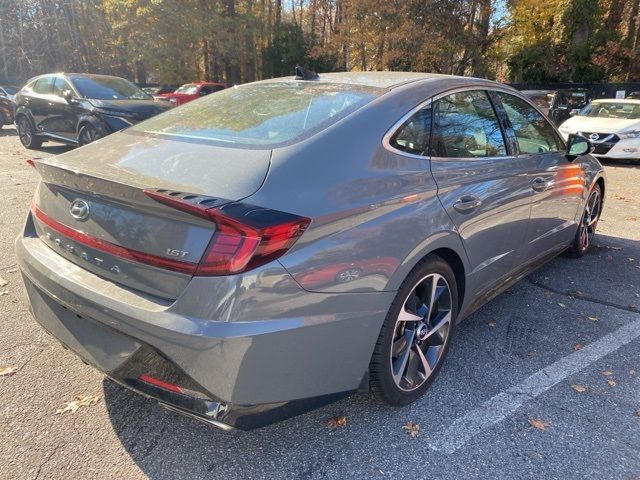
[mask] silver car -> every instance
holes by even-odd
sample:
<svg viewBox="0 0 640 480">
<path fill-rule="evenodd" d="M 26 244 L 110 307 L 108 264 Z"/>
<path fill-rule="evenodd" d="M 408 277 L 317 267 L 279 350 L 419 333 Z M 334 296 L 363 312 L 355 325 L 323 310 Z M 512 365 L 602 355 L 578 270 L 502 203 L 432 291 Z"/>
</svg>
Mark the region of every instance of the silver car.
<svg viewBox="0 0 640 480">
<path fill-rule="evenodd" d="M 371 72 L 322 75 L 313 81 L 282 78 L 234 87 L 165 113 L 82 148 L 32 163 L 41 177 L 23 233 L 16 241 L 17 254 L 34 318 L 60 342 L 120 384 L 159 401 L 164 406 L 223 428 L 253 429 L 365 389 L 391 405 L 407 405 L 422 396 L 440 369 L 459 321 L 537 267 L 564 250 L 582 257 L 592 240 L 603 204 L 606 177 L 586 138 L 571 136 L 567 145 L 549 121 L 525 97 L 507 86 L 480 79 L 412 73 Z"/>
</svg>

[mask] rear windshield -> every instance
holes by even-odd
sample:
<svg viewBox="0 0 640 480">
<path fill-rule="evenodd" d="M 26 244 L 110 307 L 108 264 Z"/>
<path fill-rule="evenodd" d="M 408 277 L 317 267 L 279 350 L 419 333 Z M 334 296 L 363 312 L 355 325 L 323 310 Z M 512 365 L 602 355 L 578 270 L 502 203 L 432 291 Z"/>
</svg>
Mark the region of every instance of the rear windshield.
<svg viewBox="0 0 640 480">
<path fill-rule="evenodd" d="M 211 141 L 215 143 L 232 144 L 238 146 L 274 148 L 302 140 L 338 121 L 383 93 L 383 89 L 361 86 L 305 82 L 259 83 L 230 88 L 179 107 L 134 126 L 130 130 L 176 138 Z"/>
<path fill-rule="evenodd" d="M 197 93 L 197 85 L 191 84 L 185 84 L 178 88 L 174 93 L 189 94 L 193 94 Z"/>
</svg>

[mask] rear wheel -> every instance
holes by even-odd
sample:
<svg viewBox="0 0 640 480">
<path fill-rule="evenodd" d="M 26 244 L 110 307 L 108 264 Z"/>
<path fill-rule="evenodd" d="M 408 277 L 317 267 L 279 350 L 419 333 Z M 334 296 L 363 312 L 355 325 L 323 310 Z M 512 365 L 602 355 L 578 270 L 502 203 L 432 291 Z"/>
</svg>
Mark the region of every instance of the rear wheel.
<svg viewBox="0 0 640 480">
<path fill-rule="evenodd" d="M 26 148 L 31 149 L 36 149 L 42 146 L 42 139 L 36 136 L 35 132 L 30 121 L 26 116 L 23 115 L 18 118 L 17 124 L 18 134 L 21 142 Z"/>
<path fill-rule="evenodd" d="M 434 255 L 430 255 L 413 269 L 401 287 L 389 311 L 376 344 L 370 365 L 370 381 L 372 394 L 389 404 L 396 406 L 408 405 L 422 396 L 437 375 L 446 356 L 454 329 L 457 312 L 457 287 L 454 274 L 451 268 L 444 260 Z"/>
<path fill-rule="evenodd" d="M 593 240 L 601 212 L 602 198 L 601 187 L 596 183 L 590 193 L 573 242 L 568 251 L 569 255 L 575 257 L 582 257 L 587 251 Z"/>
<path fill-rule="evenodd" d="M 101 136 L 98 131 L 95 127 L 89 124 L 85 124 L 80 127 L 78 137 L 78 144 L 81 146 L 86 145 L 93 142 L 93 141 L 98 140 Z"/>
</svg>

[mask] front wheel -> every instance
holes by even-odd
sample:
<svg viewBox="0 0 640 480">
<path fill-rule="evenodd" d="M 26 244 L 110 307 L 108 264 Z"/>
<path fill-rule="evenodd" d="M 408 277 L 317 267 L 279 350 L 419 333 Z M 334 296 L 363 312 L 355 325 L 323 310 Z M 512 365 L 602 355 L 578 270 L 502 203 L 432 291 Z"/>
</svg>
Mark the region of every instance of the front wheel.
<svg viewBox="0 0 640 480">
<path fill-rule="evenodd" d="M 36 149 L 42 146 L 42 140 L 36 136 L 35 132 L 28 118 L 23 115 L 18 119 L 17 126 L 18 133 L 20 140 L 24 147 L 31 149 Z"/>
<path fill-rule="evenodd" d="M 602 203 L 602 192 L 599 185 L 596 183 L 590 193 L 573 242 L 568 251 L 569 255 L 575 257 L 580 257 L 584 256 L 593 240 L 600 216 Z"/>
<path fill-rule="evenodd" d="M 370 381 L 372 394 L 391 405 L 402 406 L 413 402 L 422 396 L 437 375 L 448 350 L 454 329 L 457 312 L 457 287 L 454 273 L 449 265 L 439 257 L 431 254 L 415 267 L 401 286 L 385 320 L 370 363 Z"/>
<path fill-rule="evenodd" d="M 97 129 L 93 126 L 89 124 L 85 124 L 80 128 L 78 136 L 78 142 L 79 146 L 83 146 L 98 140 L 101 136 Z"/>
</svg>

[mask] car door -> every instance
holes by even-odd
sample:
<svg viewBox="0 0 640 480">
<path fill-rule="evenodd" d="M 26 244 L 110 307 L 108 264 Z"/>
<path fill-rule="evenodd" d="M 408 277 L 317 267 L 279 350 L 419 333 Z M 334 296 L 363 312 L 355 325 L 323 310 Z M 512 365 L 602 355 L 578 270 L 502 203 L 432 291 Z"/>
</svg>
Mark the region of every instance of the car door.
<svg viewBox="0 0 640 480">
<path fill-rule="evenodd" d="M 51 132 L 57 136 L 73 141 L 77 140 L 77 126 L 80 113 L 80 109 L 77 104 L 69 103 L 64 97 L 64 91 L 71 91 L 77 96 L 74 90 L 66 80 L 60 77 L 56 77 L 53 86 L 52 95 L 49 102 L 49 114 L 50 118 L 49 125 Z"/>
<path fill-rule="evenodd" d="M 572 241 L 576 230 L 576 217 L 585 188 L 585 174 L 578 162 L 569 162 L 565 155 L 565 144 L 547 119 L 523 98 L 504 92 L 494 92 L 499 101 L 498 108 L 504 109 L 508 123 L 508 133 L 513 135 L 518 152 L 518 158 L 526 163 L 527 172 L 526 176 L 530 181 L 533 193 L 529 226 L 526 241 L 526 248 L 523 252 L 523 261 L 532 260 L 545 255 Z"/>
<path fill-rule="evenodd" d="M 472 268 L 470 286 L 476 286 L 475 291 L 469 292 L 474 296 L 489 290 L 511 274 L 518 266 L 518 257 L 526 235 L 530 209 L 531 187 L 526 176 L 526 162 L 512 155 L 512 146 L 508 144 L 487 92 L 483 90 L 465 90 L 434 98 L 433 135 L 431 145 L 431 166 L 433 175 L 438 186 L 438 196 L 461 236 Z"/>
<path fill-rule="evenodd" d="M 25 100 L 25 103 L 31 113 L 36 132 L 41 133 L 46 133 L 50 130 L 47 129 L 49 110 L 49 103 L 53 85 L 54 77 L 47 76 L 42 77 L 35 81 L 31 92 Z"/>
</svg>

